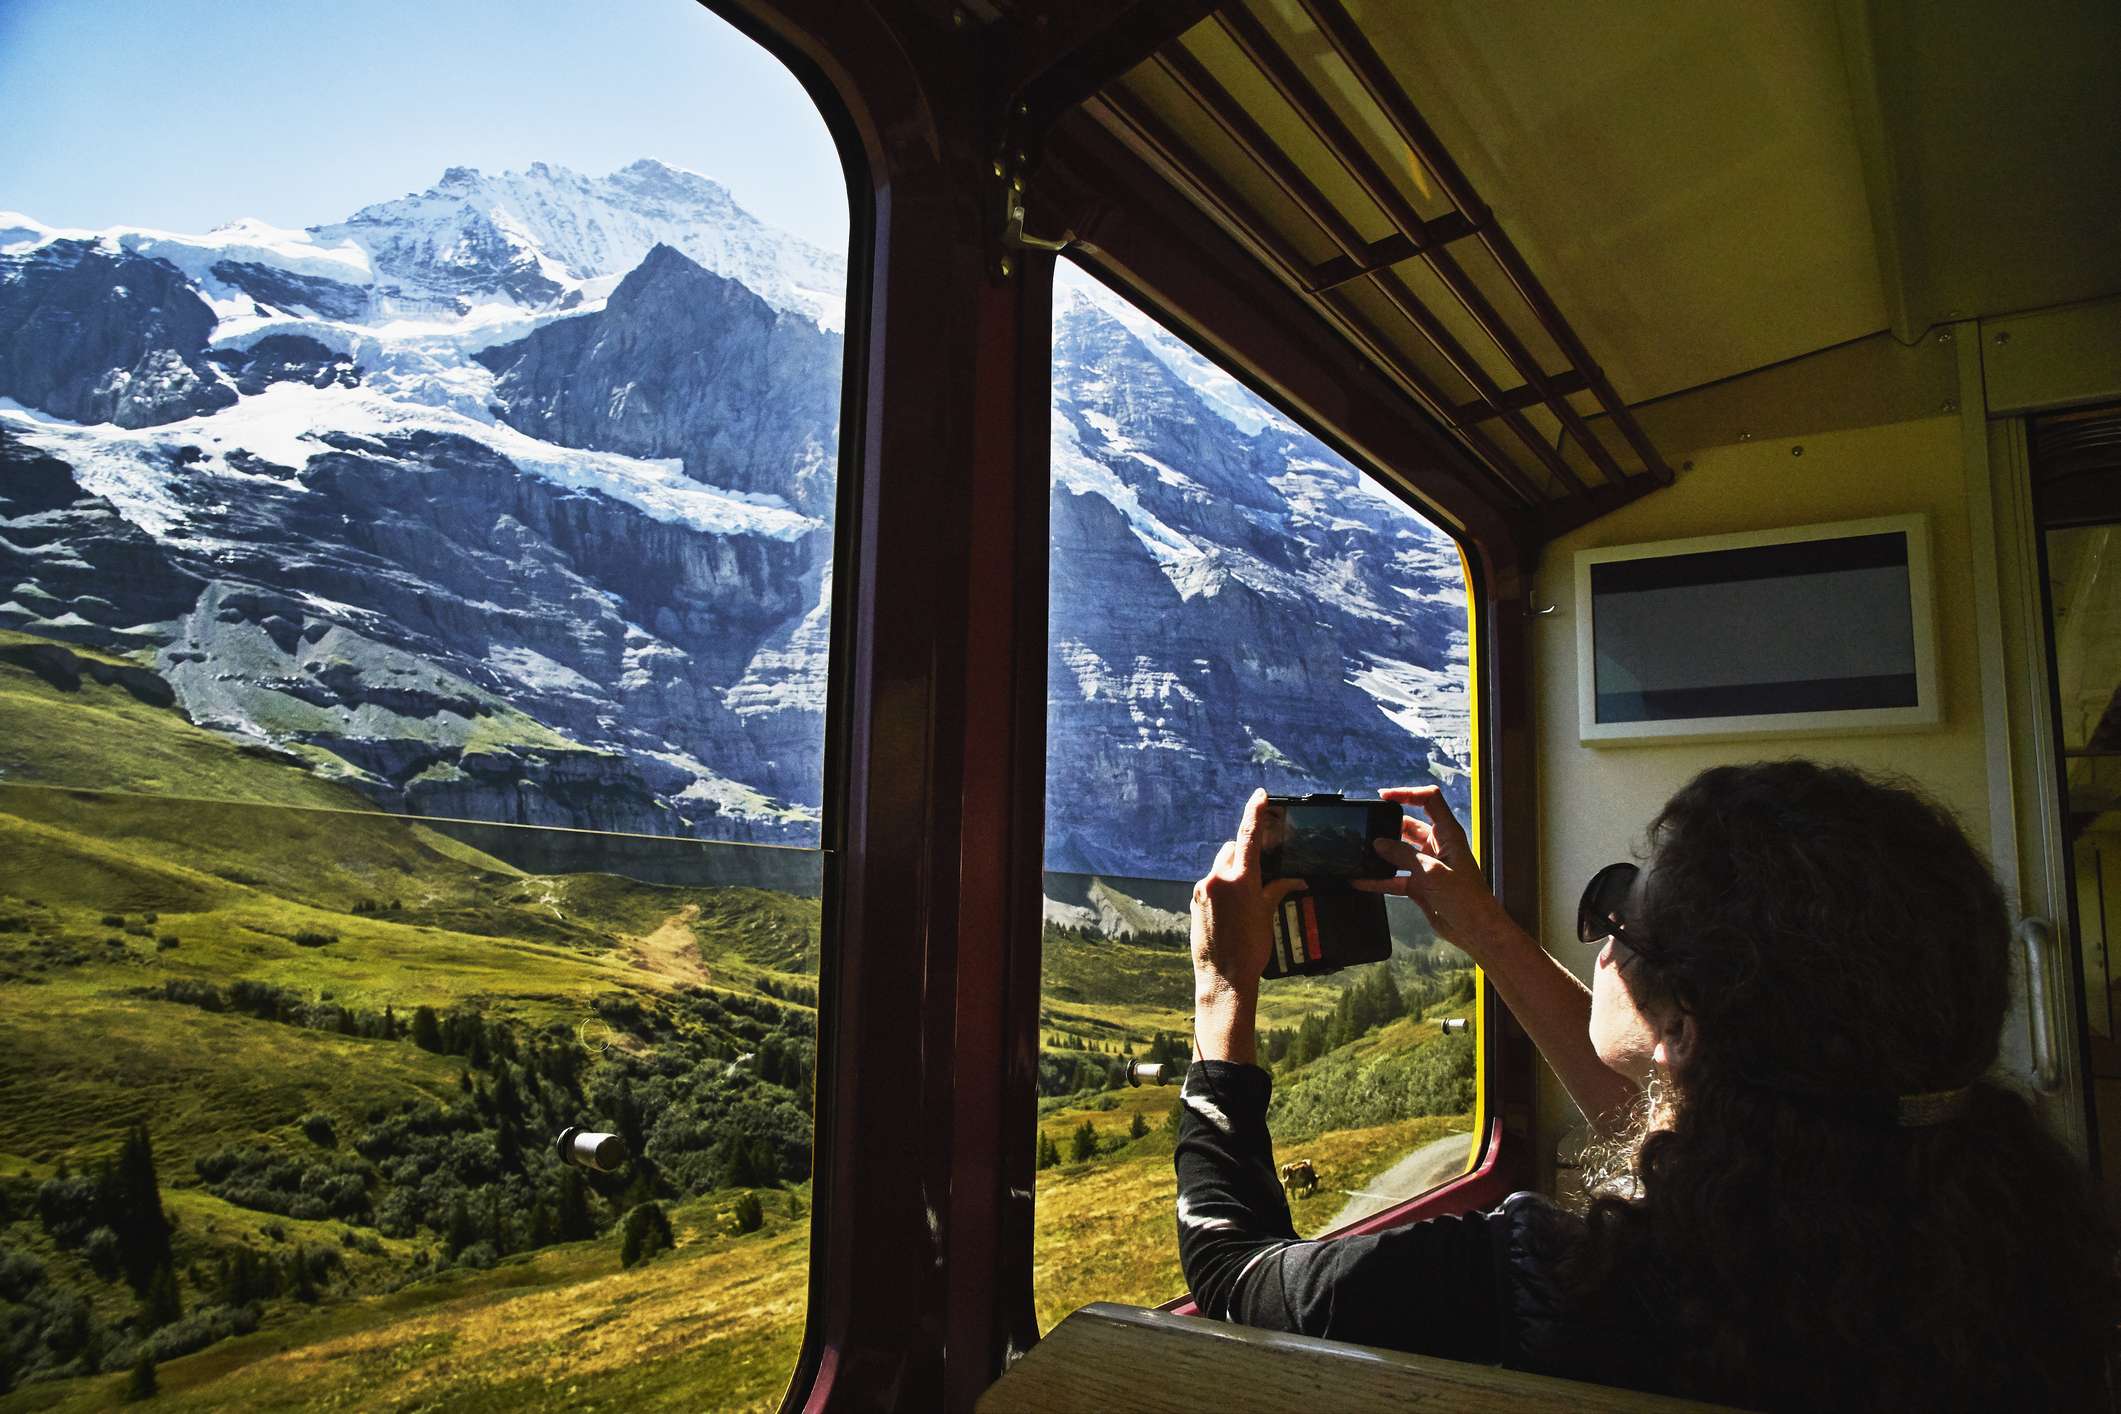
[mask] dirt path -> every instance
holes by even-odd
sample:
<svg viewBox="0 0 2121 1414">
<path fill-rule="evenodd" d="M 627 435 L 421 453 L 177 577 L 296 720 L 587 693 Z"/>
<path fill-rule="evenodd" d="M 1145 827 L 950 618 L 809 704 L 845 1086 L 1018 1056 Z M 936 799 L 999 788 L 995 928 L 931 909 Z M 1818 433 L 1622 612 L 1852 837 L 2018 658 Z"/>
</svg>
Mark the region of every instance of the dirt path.
<svg viewBox="0 0 2121 1414">
<path fill-rule="evenodd" d="M 1468 1134 L 1463 1132 L 1438 1138 L 1409 1152 L 1392 1166 L 1366 1184 L 1364 1193 L 1353 1195 L 1326 1227 L 1327 1232 L 1371 1216 L 1456 1176 L 1465 1166 L 1469 1140 Z"/>
<path fill-rule="evenodd" d="M 636 966 L 679 984 L 699 985 L 711 981 L 711 973 L 700 960 L 696 938 L 690 926 L 700 912 L 698 904 L 688 904 L 670 916 L 652 932 L 627 939 Z"/>
</svg>

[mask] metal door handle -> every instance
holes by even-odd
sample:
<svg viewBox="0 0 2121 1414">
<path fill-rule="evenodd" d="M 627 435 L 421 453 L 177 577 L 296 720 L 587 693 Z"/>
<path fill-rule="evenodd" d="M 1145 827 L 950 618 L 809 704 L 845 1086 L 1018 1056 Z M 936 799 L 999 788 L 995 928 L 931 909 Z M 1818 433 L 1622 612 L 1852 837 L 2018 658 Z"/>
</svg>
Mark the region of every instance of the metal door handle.
<svg viewBox="0 0 2121 1414">
<path fill-rule="evenodd" d="M 2032 1064 L 2032 1083 L 2041 1094 L 2054 1094 L 2061 1088 L 2061 1076 L 2050 997 L 2051 972 L 2055 941 L 2053 927 L 2044 919 L 2029 917 L 2022 921 L 2017 930 L 2027 955 Z"/>
</svg>

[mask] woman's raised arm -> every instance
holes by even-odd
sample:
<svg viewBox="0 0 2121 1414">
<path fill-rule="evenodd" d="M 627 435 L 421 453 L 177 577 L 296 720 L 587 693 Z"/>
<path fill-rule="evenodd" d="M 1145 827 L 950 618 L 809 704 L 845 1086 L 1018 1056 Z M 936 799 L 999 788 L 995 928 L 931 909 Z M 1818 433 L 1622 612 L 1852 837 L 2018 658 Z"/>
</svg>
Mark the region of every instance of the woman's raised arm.
<svg viewBox="0 0 2121 1414">
<path fill-rule="evenodd" d="M 1389 880 L 1355 880 L 1356 888 L 1408 897 L 1421 907 L 1439 937 L 1466 952 L 1483 970 L 1595 1130 L 1604 1131 L 1624 1123 L 1640 1096 L 1635 1082 L 1603 1064 L 1588 1037 L 1591 996 L 1585 986 L 1510 918 L 1485 882 L 1464 831 L 1436 787 L 1382 789 L 1381 798 L 1419 809 L 1428 819 L 1409 813 L 1403 821 L 1401 839 L 1376 841 L 1376 850 L 1406 873 Z"/>
</svg>

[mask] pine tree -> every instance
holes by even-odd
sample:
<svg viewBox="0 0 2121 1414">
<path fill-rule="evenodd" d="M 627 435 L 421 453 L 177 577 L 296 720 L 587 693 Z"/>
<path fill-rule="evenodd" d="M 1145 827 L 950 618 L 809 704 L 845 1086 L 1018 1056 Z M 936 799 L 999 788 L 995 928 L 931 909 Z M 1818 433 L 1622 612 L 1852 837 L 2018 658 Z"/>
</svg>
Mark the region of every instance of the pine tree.
<svg viewBox="0 0 2121 1414">
<path fill-rule="evenodd" d="M 218 1268 L 217 1291 L 220 1305 L 240 1306 L 266 1299 L 273 1295 L 273 1284 L 267 1270 L 248 1247 L 237 1247 L 232 1256 L 224 1255 Z"/>
<path fill-rule="evenodd" d="M 1060 1161 L 1059 1149 L 1050 1135 L 1040 1130 L 1037 1142 L 1037 1168 L 1042 1171 L 1057 1165 Z"/>
<path fill-rule="evenodd" d="M 151 1140 L 145 1124 L 136 1124 L 127 1132 L 115 1169 L 98 1180 L 107 1198 L 107 1222 L 118 1238 L 121 1263 L 135 1292 L 144 1296 L 158 1269 L 172 1263 L 170 1227 L 162 1208 Z"/>
<path fill-rule="evenodd" d="M 1141 1111 L 1137 1110 L 1133 1113 L 1129 1131 L 1130 1138 L 1139 1139 L 1146 1136 L 1150 1131 L 1145 1118 Z"/>
<path fill-rule="evenodd" d="M 629 1080 L 622 1077 L 613 1104 L 615 1131 L 626 1145 L 628 1155 L 640 1155 L 645 1149 L 645 1114 L 634 1093 Z"/>
<path fill-rule="evenodd" d="M 444 1238 L 445 1253 L 452 1259 L 478 1239 L 478 1234 L 475 1228 L 464 1195 L 460 1191 L 452 1201 Z"/>
<path fill-rule="evenodd" d="M 1380 968 L 1377 974 L 1381 1015 L 1383 1020 L 1388 1022 L 1406 1015 L 1408 1008 L 1406 999 L 1388 969 Z"/>
<path fill-rule="evenodd" d="M 138 1402 L 153 1398 L 158 1392 L 158 1383 L 155 1362 L 151 1352 L 144 1347 L 132 1370 L 131 1378 L 124 1397 L 126 1402 Z"/>
<path fill-rule="evenodd" d="M 1081 1162 L 1094 1157 L 1098 1151 L 1099 1144 L 1097 1132 L 1091 1120 L 1085 1118 L 1080 1126 L 1073 1134 L 1071 1144 L 1071 1159 L 1075 1162 Z"/>
<path fill-rule="evenodd" d="M 181 1318 L 183 1311 L 173 1266 L 166 1262 L 154 1270 L 148 1282 L 141 1304 L 141 1320 L 144 1327 L 150 1330 L 159 1329 Z"/>
<path fill-rule="evenodd" d="M 307 1249 L 297 1248 L 287 1259 L 292 1279 L 287 1285 L 297 1299 L 306 1304 L 314 1304 L 319 1298 L 313 1267 Z"/>
<path fill-rule="evenodd" d="M 432 1052 L 439 1052 L 442 1048 L 442 1037 L 438 1018 L 431 1007 L 422 1004 L 415 1011 L 412 1026 L 412 1039 L 419 1048 Z"/>
<path fill-rule="evenodd" d="M 667 1214 L 660 1203 L 651 1202 L 638 1205 L 628 1212 L 622 1226 L 622 1266 L 629 1267 L 675 1245 Z"/>
<path fill-rule="evenodd" d="M 580 1170 L 570 1167 L 561 1172 L 555 1221 L 558 1239 L 562 1241 L 577 1241 L 595 1236 L 596 1224 L 589 1205 L 589 1190 Z"/>
</svg>

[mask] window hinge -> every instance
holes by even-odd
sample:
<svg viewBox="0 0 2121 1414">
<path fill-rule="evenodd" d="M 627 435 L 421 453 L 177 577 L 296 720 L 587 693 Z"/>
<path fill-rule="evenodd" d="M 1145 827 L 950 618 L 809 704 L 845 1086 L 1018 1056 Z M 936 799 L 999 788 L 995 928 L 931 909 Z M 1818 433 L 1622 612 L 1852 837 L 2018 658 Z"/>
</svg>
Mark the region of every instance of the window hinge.
<svg viewBox="0 0 2121 1414">
<path fill-rule="evenodd" d="M 1086 248 L 1071 229 L 1055 240 L 1033 234 L 1025 229 L 1025 179 L 1021 169 L 1012 170 L 998 160 L 995 164 L 996 173 L 1002 180 L 1003 212 L 1002 242 L 1008 248 L 1035 250 L 1057 253 L 1073 247 Z"/>
</svg>

